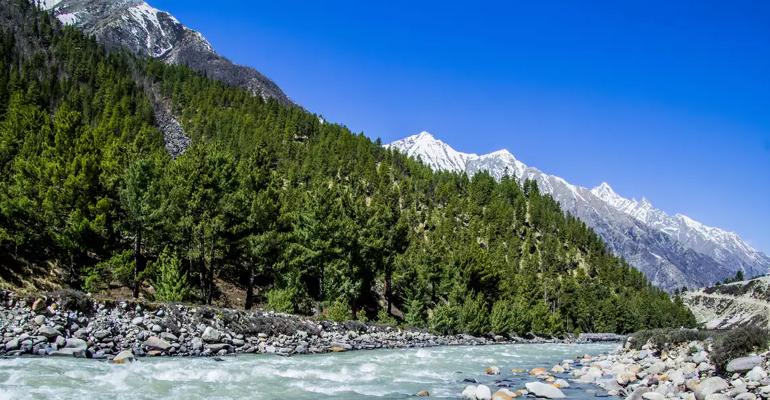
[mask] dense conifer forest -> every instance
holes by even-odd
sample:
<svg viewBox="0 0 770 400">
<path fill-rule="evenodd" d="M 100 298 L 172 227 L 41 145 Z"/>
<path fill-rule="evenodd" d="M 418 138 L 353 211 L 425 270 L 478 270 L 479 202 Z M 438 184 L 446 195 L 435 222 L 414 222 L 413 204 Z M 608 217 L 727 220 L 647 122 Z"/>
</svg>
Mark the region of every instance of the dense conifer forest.
<svg viewBox="0 0 770 400">
<path fill-rule="evenodd" d="M 221 294 L 217 282 L 230 282 L 246 289 L 245 308 L 260 304 L 277 311 L 402 323 L 445 333 L 510 333 L 629 332 L 643 328 L 693 326 L 695 319 L 679 299 L 651 286 L 642 274 L 611 254 L 600 238 L 582 222 L 566 213 L 532 181 L 518 182 L 513 175 L 497 182 L 488 174 L 464 175 L 435 171 L 341 125 L 322 122 L 317 115 L 213 81 L 183 66 L 170 66 L 123 52 L 107 52 L 95 41 L 24 0 L 1 1 L 0 14 L 0 263 L 53 264 L 65 270 L 70 287 L 98 293 L 120 286 L 131 288 L 134 295 L 162 300 L 210 303 Z M 191 147 L 174 160 L 166 152 L 162 133 L 154 126 L 157 107 L 169 109 L 193 141 Z"/>
</svg>

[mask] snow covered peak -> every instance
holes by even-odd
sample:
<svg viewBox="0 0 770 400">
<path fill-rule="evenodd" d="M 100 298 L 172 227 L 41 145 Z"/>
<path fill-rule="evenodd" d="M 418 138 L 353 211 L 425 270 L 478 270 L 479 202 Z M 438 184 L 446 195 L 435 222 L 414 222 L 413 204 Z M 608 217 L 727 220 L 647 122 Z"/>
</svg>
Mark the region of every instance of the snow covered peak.
<svg viewBox="0 0 770 400">
<path fill-rule="evenodd" d="M 484 155 L 485 156 L 492 157 L 511 158 L 515 158 L 507 149 L 503 149 Z"/>
<path fill-rule="evenodd" d="M 464 171 L 468 160 L 477 158 L 477 154 L 471 154 L 458 152 L 442 141 L 434 138 L 429 132 L 425 131 L 418 134 L 413 135 L 401 140 L 390 143 L 386 147 L 397 149 L 406 155 L 418 158 L 424 163 L 432 168 L 457 172 Z"/>
<path fill-rule="evenodd" d="M 608 202 L 613 199 L 620 197 L 618 196 L 607 182 L 602 182 L 600 186 L 595 187 L 590 191 L 595 195 L 603 200 Z"/>
</svg>

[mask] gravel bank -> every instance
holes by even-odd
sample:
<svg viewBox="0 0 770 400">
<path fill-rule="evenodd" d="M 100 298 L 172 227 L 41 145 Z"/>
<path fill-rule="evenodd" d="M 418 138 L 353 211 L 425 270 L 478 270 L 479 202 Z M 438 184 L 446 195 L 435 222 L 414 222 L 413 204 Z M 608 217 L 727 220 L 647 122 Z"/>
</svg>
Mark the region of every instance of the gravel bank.
<svg viewBox="0 0 770 400">
<path fill-rule="evenodd" d="M 419 329 L 401 329 L 391 326 L 350 321 L 345 323 L 318 321 L 291 315 L 262 311 L 246 311 L 203 306 L 152 303 L 130 300 L 112 300 L 94 299 L 78 293 L 36 297 L 22 296 L 0 290 L 0 332 L 3 336 L 0 346 L 0 356 L 36 355 L 41 356 L 65 356 L 95 358 L 129 362 L 135 357 L 152 356 L 222 356 L 243 353 L 272 353 L 282 355 L 385 348 L 423 347 L 445 345 L 487 345 L 501 343 L 541 343 L 565 341 L 579 342 L 620 341 L 623 337 L 607 334 L 582 335 L 578 338 L 541 338 L 530 334 L 523 338 L 475 337 L 467 335 L 437 336 Z"/>
</svg>

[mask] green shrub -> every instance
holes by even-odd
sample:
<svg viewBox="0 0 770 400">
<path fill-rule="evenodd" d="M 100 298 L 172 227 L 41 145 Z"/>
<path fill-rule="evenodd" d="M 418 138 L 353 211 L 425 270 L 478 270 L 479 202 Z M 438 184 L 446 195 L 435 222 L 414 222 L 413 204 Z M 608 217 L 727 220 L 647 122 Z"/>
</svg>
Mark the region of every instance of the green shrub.
<svg viewBox="0 0 770 400">
<path fill-rule="evenodd" d="M 412 300 L 409 304 L 407 311 L 404 316 L 405 324 L 409 326 L 416 327 L 424 327 L 426 324 L 426 313 L 425 308 L 422 302 L 418 300 Z"/>
<path fill-rule="evenodd" d="M 155 299 L 162 301 L 173 301 L 180 302 L 189 299 L 190 291 L 186 275 L 182 270 L 181 261 L 176 255 L 166 248 L 157 261 L 148 270 L 156 269 L 159 276 L 154 285 L 156 290 Z"/>
<path fill-rule="evenodd" d="M 350 320 L 351 313 L 351 309 L 346 301 L 342 299 L 338 299 L 329 306 L 327 311 L 327 315 L 330 320 L 338 322 L 344 322 Z"/>
<path fill-rule="evenodd" d="M 457 318 L 458 313 L 457 309 L 448 305 L 441 303 L 434 308 L 432 316 L 429 321 L 429 327 L 432 333 L 439 335 L 455 335 L 458 331 L 458 326 L 459 322 Z"/>
<path fill-rule="evenodd" d="M 491 329 L 495 334 L 504 335 L 511 333 L 513 326 L 513 315 L 511 305 L 506 301 L 501 300 L 494 303 L 491 314 Z"/>
<path fill-rule="evenodd" d="M 363 309 L 359 309 L 356 314 L 356 320 L 357 320 L 363 323 L 367 323 L 369 321 L 367 316 L 366 314 L 366 310 L 362 308 Z"/>
<path fill-rule="evenodd" d="M 718 340 L 714 343 L 712 351 L 710 355 L 713 363 L 719 371 L 724 371 L 727 364 L 733 359 L 746 356 L 753 352 L 766 350 L 770 339 L 770 333 L 765 329 L 753 326 L 748 326 L 735 329 L 727 332 Z"/>
<path fill-rule="evenodd" d="M 377 318 L 377 322 L 381 324 L 383 324 L 395 326 L 397 325 L 397 321 L 396 320 L 393 316 L 389 315 L 386 309 L 384 308 L 383 308 L 378 311 Z"/>
<path fill-rule="evenodd" d="M 469 295 L 466 299 L 461 311 L 460 317 L 463 331 L 472 335 L 476 335 L 489 333 L 490 329 L 489 322 L 489 312 L 486 304 L 481 294 L 479 293 L 474 297 Z"/>
<path fill-rule="evenodd" d="M 652 330 L 643 330 L 637 332 L 632 335 L 633 341 L 633 346 L 637 351 L 649 341 L 659 350 L 667 349 L 683 343 L 688 343 L 692 341 L 700 341 L 720 335 L 718 332 L 710 331 L 703 331 L 691 329 L 654 329 Z"/>
<path fill-rule="evenodd" d="M 269 308 L 277 312 L 288 313 L 294 313 L 296 309 L 295 306 L 295 302 L 296 288 L 288 288 L 286 289 L 272 289 L 266 294 Z"/>
</svg>

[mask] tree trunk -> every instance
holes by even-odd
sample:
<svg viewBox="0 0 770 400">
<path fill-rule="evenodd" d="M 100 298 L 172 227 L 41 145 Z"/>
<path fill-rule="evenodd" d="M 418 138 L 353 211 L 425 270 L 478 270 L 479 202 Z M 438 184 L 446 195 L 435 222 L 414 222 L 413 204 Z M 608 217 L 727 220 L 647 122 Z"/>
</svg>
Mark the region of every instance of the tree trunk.
<svg viewBox="0 0 770 400">
<path fill-rule="evenodd" d="M 206 288 L 206 265 L 204 259 L 204 246 L 202 236 L 202 232 L 200 232 L 198 243 L 199 250 L 198 255 L 198 261 L 197 259 L 199 277 L 200 281 L 200 287 L 202 294 L 202 299 L 204 303 L 207 297 Z"/>
<path fill-rule="evenodd" d="M 137 232 L 135 236 L 134 247 L 135 266 L 134 269 L 134 278 L 133 297 L 138 299 L 140 294 L 141 283 L 139 277 L 141 273 L 146 267 L 146 260 L 142 253 L 142 240 L 141 233 Z"/>
<path fill-rule="evenodd" d="M 385 294 L 387 305 L 387 315 L 391 315 L 391 270 L 390 263 L 387 262 L 385 272 Z"/>
<path fill-rule="evenodd" d="M 213 298 L 214 275 L 213 244 L 213 240 L 210 244 L 209 260 L 210 259 L 208 267 L 208 289 L 207 304 L 211 306 Z"/>
<path fill-rule="evenodd" d="M 245 309 L 248 310 L 252 307 L 253 303 L 253 294 L 254 274 L 253 269 L 249 267 L 248 270 L 248 275 L 247 290 L 245 304 Z"/>
</svg>

